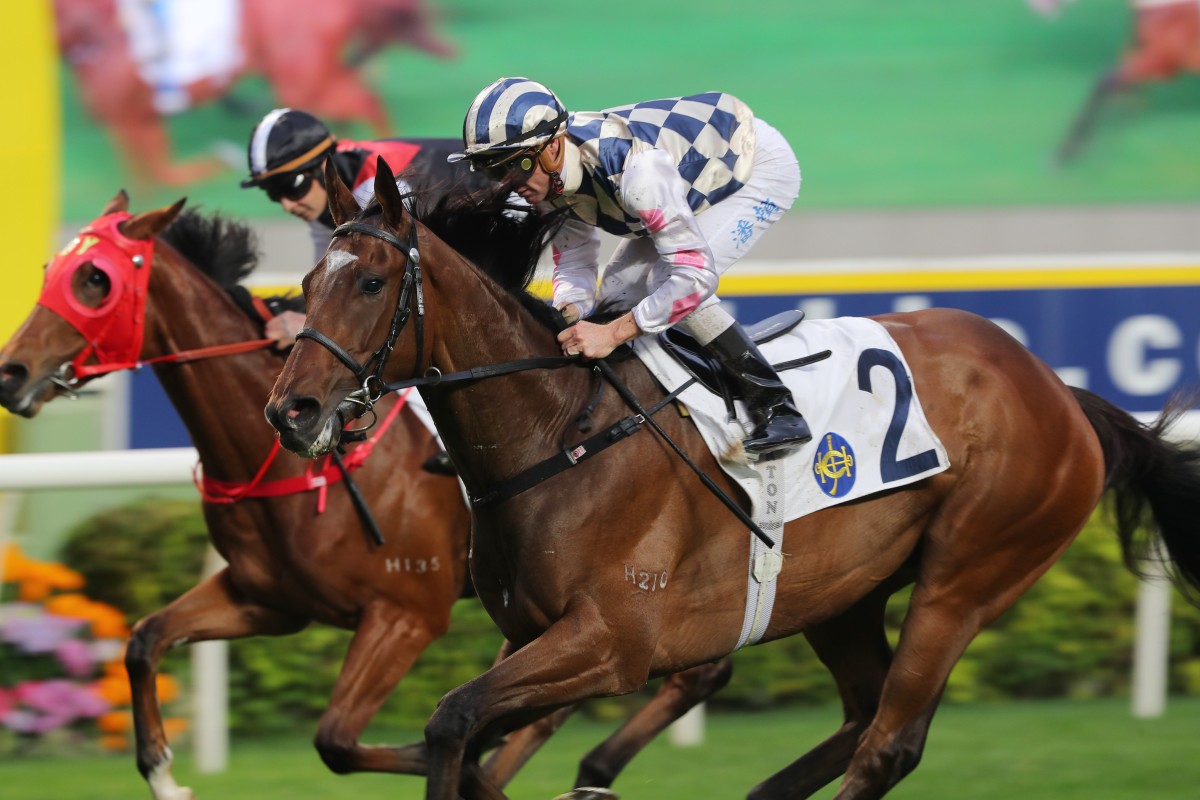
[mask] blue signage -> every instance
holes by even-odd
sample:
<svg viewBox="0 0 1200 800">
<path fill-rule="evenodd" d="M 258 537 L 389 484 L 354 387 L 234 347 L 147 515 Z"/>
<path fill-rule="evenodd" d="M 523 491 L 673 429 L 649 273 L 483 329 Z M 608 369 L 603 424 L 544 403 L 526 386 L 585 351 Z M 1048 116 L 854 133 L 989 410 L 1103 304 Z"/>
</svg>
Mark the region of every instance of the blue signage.
<svg viewBox="0 0 1200 800">
<path fill-rule="evenodd" d="M 1068 384 L 1087 388 L 1131 412 L 1160 411 L 1171 391 L 1200 382 L 1200 286 L 1179 286 L 953 291 L 828 294 L 820 296 L 782 295 L 737 296 L 724 301 L 741 321 L 752 322 L 791 308 L 805 308 L 813 317 L 869 316 L 928 307 L 955 307 L 995 320 L 1058 372 Z"/>
</svg>

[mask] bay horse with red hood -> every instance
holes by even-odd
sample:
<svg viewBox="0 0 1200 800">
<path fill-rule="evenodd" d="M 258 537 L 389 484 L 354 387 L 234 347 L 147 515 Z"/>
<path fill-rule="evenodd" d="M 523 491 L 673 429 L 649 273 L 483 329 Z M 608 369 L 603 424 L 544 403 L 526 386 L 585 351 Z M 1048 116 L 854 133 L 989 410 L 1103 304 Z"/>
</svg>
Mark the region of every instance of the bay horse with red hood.
<svg viewBox="0 0 1200 800">
<path fill-rule="evenodd" d="M 401 396 L 378 409 L 383 421 L 367 440 L 351 446 L 342 461 L 383 534 L 381 543 L 366 536 L 342 470 L 332 463 L 317 465 L 283 451 L 258 411 L 283 361 L 262 335 L 264 320 L 240 282 L 255 265 L 254 241 L 247 227 L 182 209 L 183 204 L 132 215 L 123 191 L 48 266 L 42 296 L 22 326 L 0 352 L 0 404 L 14 413 L 32 418 L 46 402 L 74 391 L 99 374 L 152 365 L 199 451 L 204 515 L 211 541 L 229 565 L 134 627 L 127 649 L 138 766 L 157 800 L 188 800 L 192 791 L 175 783 L 154 680 L 166 650 L 199 641 L 295 633 L 313 621 L 355 631 L 316 738 L 316 749 L 335 772 L 372 771 L 424 774 L 424 746 L 365 746 L 358 741 L 362 731 L 423 650 L 448 629 L 453 603 L 469 588 L 466 563 L 470 533 L 470 517 L 456 480 L 422 470 L 422 464 L 440 449 L 434 435 L 412 410 L 420 398 Z M 729 662 L 719 662 L 668 679 L 652 701 L 581 763 L 579 781 L 605 787 L 652 736 L 729 680 Z M 487 769 L 499 783 L 507 782 L 562 720 L 562 713 L 522 731 L 492 756 Z"/>
<path fill-rule="evenodd" d="M 409 212 L 381 166 L 376 203 L 361 210 L 334 174 L 328 177 L 337 232 L 328 252 L 304 280 L 309 327 L 288 357 L 265 410 L 286 448 L 312 456 L 336 446 L 342 419 L 386 390 L 417 385 L 475 503 L 470 571 L 484 605 L 517 651 L 444 698 L 426 728 L 429 800 L 504 796 L 473 761 L 488 740 L 549 711 L 590 697 L 634 692 L 650 678 L 726 657 L 740 642 L 747 603 L 748 526 L 685 465 L 681 452 L 745 512 L 750 498 L 724 473 L 688 417 L 675 412 L 662 387 L 638 359 L 565 363 L 556 336 L 562 317 L 522 290 L 531 274 L 490 274 L 447 244 Z M 1094 394 L 1065 386 L 1052 370 L 996 324 L 967 312 L 936 309 L 877 317 L 907 362 L 907 371 L 886 370 L 919 395 L 927 421 L 945 448 L 950 466 L 932 476 L 783 523 L 774 605 L 762 642 L 803 632 L 832 672 L 842 694 L 846 721 L 831 737 L 749 792 L 754 800 L 807 797 L 842 775 L 837 800 L 880 798 L 917 766 L 949 673 L 971 640 L 1055 562 L 1089 518 L 1107 488 L 1116 493 L 1120 540 L 1130 564 L 1139 563 L 1138 529 L 1163 545 L 1182 581 L 1196 588 L 1200 574 L 1200 453 L 1167 442 L 1161 423 L 1148 428 Z M 915 583 L 895 651 L 884 633 L 884 608 L 890 593 Z M 582 410 L 618 442 L 587 460 L 575 427 Z M 860 362 L 858 390 L 869 394 L 885 380 L 879 362 Z M 630 565 L 654 575 L 654 592 L 629 579 Z M 643 429 L 654 408 L 662 435 Z M 616 378 L 611 389 L 599 389 L 598 371 Z"/>
</svg>

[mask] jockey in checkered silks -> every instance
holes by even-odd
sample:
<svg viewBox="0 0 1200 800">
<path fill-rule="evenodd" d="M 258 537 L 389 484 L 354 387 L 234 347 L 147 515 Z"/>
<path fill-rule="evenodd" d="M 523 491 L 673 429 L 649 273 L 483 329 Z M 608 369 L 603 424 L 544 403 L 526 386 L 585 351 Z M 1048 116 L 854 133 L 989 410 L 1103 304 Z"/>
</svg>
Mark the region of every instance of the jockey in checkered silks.
<svg viewBox="0 0 1200 800">
<path fill-rule="evenodd" d="M 741 388 L 755 430 L 743 441 L 748 452 L 760 455 L 809 441 L 811 433 L 785 385 L 738 323 L 720 307 L 716 292 L 720 278 L 796 200 L 801 177 L 796 157 L 783 136 L 732 95 L 717 92 L 638 103 L 595 112 L 568 112 L 554 93 L 539 83 L 520 77 L 500 79 L 483 89 L 471 104 L 463 124 L 464 151 L 449 156 L 450 161 L 467 160 L 474 169 L 513 186 L 517 193 L 544 212 L 565 207 L 570 218 L 554 240 L 553 304 L 572 325 L 558 336 L 565 354 L 598 359 L 637 336 L 679 326 L 712 354 Z M 599 279 L 600 228 L 623 238 Z M 633 309 L 603 326 L 585 321 L 599 303 Z"/>
</svg>

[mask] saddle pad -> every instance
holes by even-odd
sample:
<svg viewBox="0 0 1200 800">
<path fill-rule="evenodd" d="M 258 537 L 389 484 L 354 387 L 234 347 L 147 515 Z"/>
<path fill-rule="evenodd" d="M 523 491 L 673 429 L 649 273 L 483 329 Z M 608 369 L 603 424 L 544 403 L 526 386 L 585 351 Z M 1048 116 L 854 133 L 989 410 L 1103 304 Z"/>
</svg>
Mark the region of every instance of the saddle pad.
<svg viewBox="0 0 1200 800">
<path fill-rule="evenodd" d="M 780 373 L 814 433 L 811 442 L 754 463 L 749 462 L 740 441 L 750 432 L 737 421 L 729 422 L 723 400 L 696 383 L 680 395 L 708 446 L 727 473 L 744 487 L 753 504 L 753 519 L 766 522 L 765 531 L 821 509 L 908 484 L 948 469 L 949 463 L 945 448 L 929 425 L 914 391 L 910 371 L 896 343 L 879 323 L 864 318 L 847 317 L 828 320 L 807 320 L 789 333 L 760 346 L 770 363 L 778 364 L 825 350 L 833 352 L 830 358 Z M 671 391 L 691 377 L 660 345 L 655 336 L 635 339 L 634 350 L 660 382 Z M 749 419 L 740 400 L 737 404 L 739 419 Z"/>
</svg>

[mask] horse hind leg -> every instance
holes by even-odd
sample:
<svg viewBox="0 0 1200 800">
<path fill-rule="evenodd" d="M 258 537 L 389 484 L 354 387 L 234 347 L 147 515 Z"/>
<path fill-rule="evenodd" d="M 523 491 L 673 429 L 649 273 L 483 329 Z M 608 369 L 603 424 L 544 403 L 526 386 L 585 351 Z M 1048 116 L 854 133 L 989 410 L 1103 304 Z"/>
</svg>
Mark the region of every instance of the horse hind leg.
<svg viewBox="0 0 1200 800">
<path fill-rule="evenodd" d="M 884 626 L 884 613 L 892 588 L 881 587 L 840 615 L 806 631 L 805 636 L 824 665 L 829 669 L 837 684 L 843 707 L 844 722 L 835 733 L 803 756 L 752 790 L 748 796 L 752 800 L 771 800 L 775 798 L 804 798 L 810 796 L 845 772 L 862 737 L 876 713 L 892 657 Z"/>
<path fill-rule="evenodd" d="M 990 528 L 952 538 L 962 550 L 929 544 L 922 557 L 923 572 L 916 585 L 901 631 L 895 656 L 887 674 L 876 715 L 860 740 L 835 800 L 872 800 L 883 796 L 919 764 L 930 725 L 951 670 L 975 635 L 1010 605 L 1051 566 L 1086 521 L 1087 510 L 1080 508 L 1074 523 L 1046 519 L 1026 519 L 1006 528 Z"/>
<path fill-rule="evenodd" d="M 158 667 L 165 652 L 178 644 L 241 638 L 256 635 L 280 635 L 294 632 L 304 627 L 307 621 L 284 615 L 267 608 L 235 600 L 227 571 L 222 570 L 184 594 L 161 610 L 143 619 L 135 626 L 126 649 L 125 662 L 130 682 L 138 770 L 149 784 L 153 800 L 190 800 L 194 796 L 190 788 L 177 785 L 171 770 L 173 757 L 165 735 L 156 687 Z"/>
</svg>

